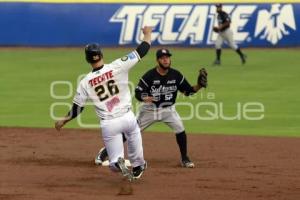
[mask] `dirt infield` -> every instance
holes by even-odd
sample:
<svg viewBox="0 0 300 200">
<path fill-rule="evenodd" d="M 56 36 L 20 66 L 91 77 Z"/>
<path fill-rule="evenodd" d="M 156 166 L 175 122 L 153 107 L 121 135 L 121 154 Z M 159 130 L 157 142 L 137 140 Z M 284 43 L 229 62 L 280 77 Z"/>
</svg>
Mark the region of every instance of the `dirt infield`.
<svg viewBox="0 0 300 200">
<path fill-rule="evenodd" d="M 31 199 L 38 200 L 93 200 L 132 199 L 155 200 L 159 199 L 166 200 L 224 200 L 251 200 L 256 199 L 267 200 L 295 200 L 300 199 L 300 138 L 245 137 L 231 136 L 188 135 L 190 156 L 196 164 L 196 169 L 184 169 L 179 166 L 179 157 L 175 137 L 171 134 L 147 133 L 143 134 L 145 157 L 148 162 L 148 169 L 142 179 L 131 184 L 121 178 L 120 174 L 114 174 L 106 167 L 100 167 L 93 164 L 94 155 L 102 144 L 98 130 L 83 130 L 65 129 L 59 134 L 53 129 L 42 129 L 0 128 L 0 199 L 7 200 Z M 127 191 L 127 195 L 120 195 L 120 191 Z"/>
</svg>

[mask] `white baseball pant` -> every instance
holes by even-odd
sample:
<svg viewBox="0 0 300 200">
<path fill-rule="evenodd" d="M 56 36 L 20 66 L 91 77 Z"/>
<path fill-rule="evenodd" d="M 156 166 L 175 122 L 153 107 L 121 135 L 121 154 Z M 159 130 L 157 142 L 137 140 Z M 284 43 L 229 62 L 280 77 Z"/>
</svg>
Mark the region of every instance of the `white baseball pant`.
<svg viewBox="0 0 300 200">
<path fill-rule="evenodd" d="M 142 139 L 140 129 L 137 123 L 136 118 L 131 110 L 124 115 L 113 119 L 106 120 L 102 120 L 101 123 L 102 135 L 105 147 L 106 147 L 110 163 L 110 167 L 113 171 L 117 170 L 115 165 L 120 157 L 124 158 L 124 148 L 122 136 L 123 132 L 128 142 L 127 147 L 128 157 L 132 166 L 135 167 L 140 166 L 145 164 L 143 153 Z"/>
</svg>

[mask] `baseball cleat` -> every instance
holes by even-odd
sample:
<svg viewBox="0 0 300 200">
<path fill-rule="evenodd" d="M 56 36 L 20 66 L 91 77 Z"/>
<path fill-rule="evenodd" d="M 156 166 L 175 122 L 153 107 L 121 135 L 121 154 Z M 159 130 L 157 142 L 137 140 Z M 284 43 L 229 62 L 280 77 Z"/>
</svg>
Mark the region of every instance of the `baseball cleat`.
<svg viewBox="0 0 300 200">
<path fill-rule="evenodd" d="M 146 170 L 147 166 L 147 162 L 145 162 L 145 164 L 141 166 L 133 167 L 132 171 L 133 175 L 134 180 L 135 179 L 139 179 L 142 175 L 145 170 Z"/>
<path fill-rule="evenodd" d="M 213 64 L 214 66 L 221 65 L 221 61 L 219 60 L 215 60 Z"/>
<path fill-rule="evenodd" d="M 105 147 L 103 147 L 103 149 L 102 147 L 95 158 L 95 164 L 98 165 L 102 165 L 102 163 L 108 159 L 108 155 Z"/>
<path fill-rule="evenodd" d="M 130 181 L 134 180 L 133 179 L 133 175 L 130 170 L 126 167 L 124 158 L 120 157 L 118 160 L 118 164 L 121 171 L 122 175 L 128 179 Z"/>
<path fill-rule="evenodd" d="M 193 162 L 187 157 L 188 158 L 183 159 L 181 163 L 182 167 L 187 168 L 194 168 L 195 166 Z"/>
<path fill-rule="evenodd" d="M 241 58 L 242 64 L 245 64 L 246 62 L 247 56 L 244 54 Z"/>
</svg>

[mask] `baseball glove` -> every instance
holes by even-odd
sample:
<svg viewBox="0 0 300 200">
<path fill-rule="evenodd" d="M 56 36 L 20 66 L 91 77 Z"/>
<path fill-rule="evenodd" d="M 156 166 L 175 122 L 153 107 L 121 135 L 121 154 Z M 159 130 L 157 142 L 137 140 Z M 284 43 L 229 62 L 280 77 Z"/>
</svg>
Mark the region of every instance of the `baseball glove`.
<svg viewBox="0 0 300 200">
<path fill-rule="evenodd" d="M 219 28 L 217 27 L 213 27 L 213 31 L 217 33 L 219 32 Z"/>
<path fill-rule="evenodd" d="M 202 87 L 206 88 L 207 86 L 207 77 L 208 75 L 205 69 L 206 68 L 201 68 L 203 69 L 200 69 L 197 81 L 197 84 L 201 87 Z"/>
</svg>

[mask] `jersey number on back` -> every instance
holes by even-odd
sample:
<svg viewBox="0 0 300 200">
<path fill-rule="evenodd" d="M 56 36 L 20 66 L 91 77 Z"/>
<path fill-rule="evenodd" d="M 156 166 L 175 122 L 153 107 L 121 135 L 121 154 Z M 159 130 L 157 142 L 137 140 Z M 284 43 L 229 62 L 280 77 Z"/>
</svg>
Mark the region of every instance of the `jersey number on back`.
<svg viewBox="0 0 300 200">
<path fill-rule="evenodd" d="M 96 87 L 95 86 L 95 91 L 97 95 L 98 96 L 100 101 L 104 101 L 105 100 L 111 96 L 115 96 L 114 95 L 119 93 L 119 90 L 114 80 L 109 80 L 106 84 L 106 88 L 104 85 L 100 85 Z"/>
</svg>

